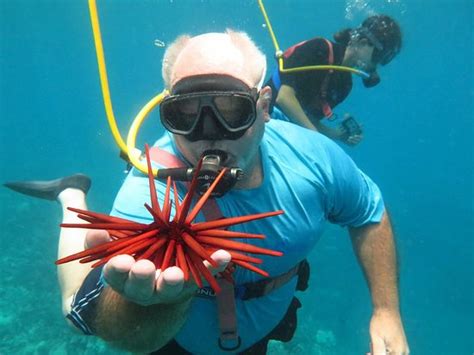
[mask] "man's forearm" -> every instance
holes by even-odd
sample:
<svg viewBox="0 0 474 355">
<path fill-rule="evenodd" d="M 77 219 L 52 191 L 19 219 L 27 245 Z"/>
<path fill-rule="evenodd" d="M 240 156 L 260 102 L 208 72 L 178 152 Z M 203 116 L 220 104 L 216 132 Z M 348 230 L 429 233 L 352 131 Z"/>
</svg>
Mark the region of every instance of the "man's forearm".
<svg viewBox="0 0 474 355">
<path fill-rule="evenodd" d="M 122 349 L 134 352 L 152 352 L 162 347 L 173 338 L 185 322 L 187 311 L 191 302 L 192 298 L 187 298 L 180 303 L 168 304 L 160 304 L 148 306 L 143 306 L 130 302 L 108 287 L 104 291 L 98 304 L 97 315 L 94 324 L 98 335 L 112 345 Z"/>
<path fill-rule="evenodd" d="M 380 223 L 357 228 L 350 228 L 350 232 L 352 239 L 354 250 L 364 271 L 371 293 L 374 311 L 385 309 L 386 310 L 399 312 L 398 281 L 398 276 L 396 252 L 392 230 L 388 215 L 385 213 Z"/>
</svg>

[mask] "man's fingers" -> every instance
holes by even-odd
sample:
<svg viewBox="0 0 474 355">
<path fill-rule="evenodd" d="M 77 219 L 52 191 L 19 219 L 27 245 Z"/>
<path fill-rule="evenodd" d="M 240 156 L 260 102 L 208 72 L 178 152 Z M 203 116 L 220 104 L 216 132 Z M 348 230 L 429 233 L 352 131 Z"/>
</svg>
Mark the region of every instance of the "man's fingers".
<svg viewBox="0 0 474 355">
<path fill-rule="evenodd" d="M 214 252 L 211 256 L 212 259 L 218 264 L 217 268 L 212 267 L 208 261 L 204 261 L 205 266 L 209 269 L 212 274 L 214 275 L 220 272 L 224 271 L 228 264 L 231 260 L 231 255 L 226 251 L 221 249 Z"/>
<path fill-rule="evenodd" d="M 156 291 L 160 298 L 162 302 L 173 301 L 180 294 L 183 289 L 184 283 L 184 276 L 183 271 L 179 268 L 175 266 L 168 268 L 162 272 L 158 269 L 157 274 Z"/>
<path fill-rule="evenodd" d="M 171 267 L 162 272 L 157 270 L 157 277 L 156 290 L 161 302 L 167 303 L 176 301 L 184 296 L 186 296 L 195 290 L 194 282 L 191 277 L 190 283 L 185 284 L 183 271 L 177 267 Z M 205 260 L 204 264 L 210 271 L 214 275 L 224 270 L 231 259 L 231 257 L 229 253 L 223 250 L 218 250 L 211 255 L 211 258 L 216 261 L 218 267 L 214 268 Z"/>
<path fill-rule="evenodd" d="M 103 273 L 105 280 L 114 290 L 118 292 L 122 292 L 124 288 L 125 282 L 129 276 L 129 273 L 135 261 L 133 257 L 129 255 L 119 255 L 110 259 L 104 267 Z"/>
<path fill-rule="evenodd" d="M 154 264 L 148 260 L 140 260 L 135 262 L 134 258 L 128 255 L 121 255 L 113 258 L 104 266 L 104 277 L 106 282 L 116 291 L 120 293 L 133 302 L 144 305 L 160 302 L 165 303 L 170 303 L 179 301 L 184 297 L 189 297 L 194 292 L 195 288 L 193 281 L 185 283 L 183 271 L 178 267 L 174 266 L 168 268 L 162 272 L 161 270 L 156 270 Z M 214 275 L 224 270 L 232 259 L 228 251 L 218 250 L 211 255 L 212 259 L 216 261 L 218 267 L 212 267 L 206 260 L 204 264 L 210 271 Z"/>
<path fill-rule="evenodd" d="M 87 249 L 97 246 L 110 241 L 111 239 L 108 232 L 104 230 L 89 230 L 86 235 L 84 248 Z"/>
<path fill-rule="evenodd" d="M 378 337 L 376 337 L 372 339 L 372 355 L 386 355 L 386 350 L 385 343 L 383 339 Z"/>
<path fill-rule="evenodd" d="M 149 260 L 144 259 L 138 261 L 133 264 L 124 285 L 124 294 L 130 299 L 136 302 L 146 302 L 151 298 L 154 292 L 156 270 L 154 264 Z"/>
</svg>

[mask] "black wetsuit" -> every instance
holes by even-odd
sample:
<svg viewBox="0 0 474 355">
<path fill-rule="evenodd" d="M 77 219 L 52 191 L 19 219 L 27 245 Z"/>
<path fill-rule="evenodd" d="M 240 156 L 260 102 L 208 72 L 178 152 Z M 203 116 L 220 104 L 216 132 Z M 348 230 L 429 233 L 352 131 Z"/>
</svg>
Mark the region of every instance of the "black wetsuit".
<svg viewBox="0 0 474 355">
<path fill-rule="evenodd" d="M 321 89 L 325 78 L 329 72 L 325 70 L 312 70 L 293 73 L 279 73 L 280 81 L 281 85 L 285 84 L 291 87 L 295 90 L 296 96 L 306 114 L 311 118 L 322 119 L 324 115 L 322 107 L 324 101 L 328 103 L 331 108 L 333 108 L 344 100 L 348 95 L 352 88 L 352 81 L 351 74 L 347 72 L 337 71 L 333 71 L 329 76 L 325 98 Z M 295 45 L 286 50 L 284 54 L 284 68 L 290 68 L 314 65 L 325 65 L 329 64 L 329 49 L 326 40 L 318 37 Z M 339 44 L 331 42 L 333 47 L 334 65 L 341 65 L 344 54 L 345 47 Z M 271 110 L 273 110 L 280 85 L 274 81 L 273 77 L 265 84 L 272 88 L 273 92 L 273 96 Z"/>
</svg>

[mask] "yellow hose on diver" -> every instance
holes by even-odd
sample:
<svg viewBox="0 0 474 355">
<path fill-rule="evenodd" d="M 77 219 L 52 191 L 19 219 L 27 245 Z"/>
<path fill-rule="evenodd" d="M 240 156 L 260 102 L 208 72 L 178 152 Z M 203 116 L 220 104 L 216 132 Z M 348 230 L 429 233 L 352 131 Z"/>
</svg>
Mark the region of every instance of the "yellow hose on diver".
<svg viewBox="0 0 474 355">
<path fill-rule="evenodd" d="M 140 159 L 141 151 L 135 148 L 136 138 L 139 129 L 146 118 L 151 111 L 158 105 L 159 105 L 164 98 L 169 93 L 165 90 L 153 98 L 142 108 L 134 120 L 129 130 L 127 137 L 127 144 L 128 156 L 132 164 L 138 169 L 144 173 L 147 173 L 148 171 L 147 165 L 143 163 Z M 157 169 L 153 169 L 153 175 L 156 176 L 158 171 Z"/>
<path fill-rule="evenodd" d="M 116 122 L 113 110 L 108 83 L 107 73 L 104 55 L 99 22 L 96 3 L 95 0 L 89 0 L 89 9 L 93 33 L 96 52 L 97 60 L 102 91 L 104 104 L 109 125 L 115 140 L 120 149 L 124 154 L 128 151 L 125 143 L 121 136 L 118 128 Z"/>
<path fill-rule="evenodd" d="M 284 68 L 283 52 L 280 48 L 272 27 L 271 23 L 266 11 L 262 0 L 258 0 L 258 3 L 263 16 L 272 41 L 275 48 L 275 55 L 278 61 L 279 67 L 279 71 L 283 73 L 289 73 L 306 71 L 315 70 L 334 70 L 350 72 L 367 78 L 370 76 L 363 71 L 353 68 L 345 66 L 333 65 L 318 65 L 306 66 L 290 68 Z"/>
<path fill-rule="evenodd" d="M 135 147 L 136 137 L 141 126 L 148 115 L 163 99 L 167 94 L 166 90 L 154 97 L 143 107 L 134 120 L 128 134 L 126 144 L 124 141 L 117 126 L 113 110 L 110 92 L 108 82 L 106 65 L 102 42 L 97 8 L 95 0 L 89 0 L 88 2 L 96 52 L 100 79 L 104 104 L 109 125 L 114 138 L 121 151 L 136 168 L 146 174 L 148 170 L 147 166 L 140 159 L 141 151 Z M 153 168 L 153 174 L 156 176 L 158 170 Z"/>
</svg>

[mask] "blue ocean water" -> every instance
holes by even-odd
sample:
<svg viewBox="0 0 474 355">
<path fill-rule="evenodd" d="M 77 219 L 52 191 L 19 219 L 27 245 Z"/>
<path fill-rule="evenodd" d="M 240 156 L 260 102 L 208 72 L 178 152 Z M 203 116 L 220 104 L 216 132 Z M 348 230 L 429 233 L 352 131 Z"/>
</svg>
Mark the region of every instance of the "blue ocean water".
<svg viewBox="0 0 474 355">
<path fill-rule="evenodd" d="M 346 149 L 363 170 L 380 185 L 393 219 L 399 251 L 402 313 L 412 354 L 471 354 L 474 350 L 474 299 L 473 152 L 472 137 L 474 133 L 473 40 L 473 3 L 469 0 L 444 1 L 376 0 L 319 1 L 313 0 L 267 0 L 266 5 L 281 48 L 317 35 L 329 37 L 340 28 L 355 26 L 368 15 L 376 12 L 389 14 L 397 19 L 403 28 L 404 42 L 400 56 L 379 71 L 383 82 L 374 89 L 365 89 L 357 78 L 351 96 L 336 109 L 338 113 L 350 112 L 364 124 L 365 139 L 359 147 Z M 0 5 L 0 144 L 2 159 L 0 182 L 35 178 L 48 179 L 80 171 L 92 176 L 93 186 L 88 198 L 89 208 L 107 212 L 123 179 L 124 163 L 120 160 L 105 119 L 88 11 L 87 2 L 48 0 L 2 0 Z M 59 204 L 30 199 L 0 187 L 1 244 L 0 315 L 0 353 L 33 354 L 117 354 L 98 339 L 76 335 L 65 324 L 62 317 L 54 263 L 61 215 Z M 268 55 L 269 68 L 273 67 L 273 48 L 256 1 L 202 0 L 139 1 L 121 0 L 98 3 L 114 108 L 122 133 L 126 131 L 133 117 L 148 100 L 162 89 L 161 62 L 164 48 L 155 45 L 155 39 L 169 44 L 178 34 L 220 31 L 228 27 L 247 31 Z M 368 350 L 369 295 L 345 232 L 337 227 L 331 227 L 311 257 L 312 267 L 311 288 L 301 296 L 304 306 L 294 340 L 288 345 L 271 344 L 271 354 L 360 354 Z M 153 140 L 161 130 L 155 114 L 144 126 L 138 144 Z"/>
</svg>

